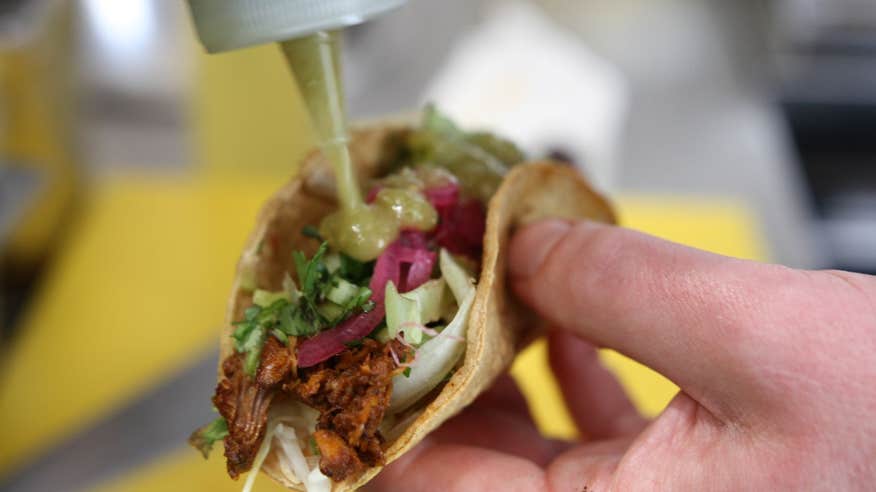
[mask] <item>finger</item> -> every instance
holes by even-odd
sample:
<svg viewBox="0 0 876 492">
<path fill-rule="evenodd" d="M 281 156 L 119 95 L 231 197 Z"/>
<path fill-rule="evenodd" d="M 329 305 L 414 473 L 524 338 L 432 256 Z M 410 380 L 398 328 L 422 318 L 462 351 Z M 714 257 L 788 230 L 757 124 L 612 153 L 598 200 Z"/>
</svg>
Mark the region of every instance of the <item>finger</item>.
<svg viewBox="0 0 876 492">
<path fill-rule="evenodd" d="M 431 435 L 434 442 L 445 444 L 459 444 L 490 449 L 529 460 L 539 465 L 544 465 L 551 461 L 555 456 L 569 447 L 568 442 L 547 439 L 541 435 L 531 418 L 516 411 L 481 406 L 476 403 L 455 417 L 449 420 Z"/>
<path fill-rule="evenodd" d="M 513 238 L 509 255 L 510 279 L 517 294 L 549 321 L 598 345 L 613 348 L 655 369 L 670 378 L 708 407 L 733 407 L 737 399 L 753 398 L 751 387 L 758 380 L 758 366 L 766 357 L 757 331 L 762 329 L 762 320 L 800 281 L 799 271 L 728 258 L 689 248 L 625 229 L 588 222 L 568 223 L 553 221 L 525 227 Z"/>
<path fill-rule="evenodd" d="M 546 471 L 548 490 L 560 492 L 602 491 L 611 489 L 614 474 L 620 461 L 633 441 L 631 436 L 617 439 L 586 443 L 572 448 L 558 457 L 550 465 Z"/>
<path fill-rule="evenodd" d="M 539 465 L 546 464 L 560 452 L 568 448 L 568 443 L 545 439 L 539 432 L 530 414 L 525 399 L 513 379 L 507 374 L 500 377 L 492 387 L 477 398 L 474 403 L 457 415 L 446 422 L 431 434 L 432 441 L 444 444 L 456 444 L 486 448 L 527 459 Z"/>
<path fill-rule="evenodd" d="M 530 420 L 532 419 L 528 404 L 523 394 L 514 380 L 509 374 L 503 374 L 494 382 L 492 387 L 478 397 L 473 405 L 480 408 L 498 409 L 507 412 L 512 412 Z"/>
<path fill-rule="evenodd" d="M 599 360 L 597 350 L 592 345 L 569 333 L 560 331 L 549 332 L 549 361 L 570 412 L 579 430 L 585 437 L 593 439 L 605 439 L 628 435 L 636 434 L 647 425 L 647 420 L 642 417 L 633 405 L 615 376 L 604 367 Z"/>
<path fill-rule="evenodd" d="M 500 490 L 512 492 L 521 491 L 546 490 L 544 472 L 540 467 L 530 461 L 491 450 L 467 446 L 435 443 L 427 440 L 385 468 L 368 486 L 368 490 L 379 492 L 391 492 L 395 491 L 414 492 L 427 491 L 466 492 L 476 490 Z"/>
</svg>

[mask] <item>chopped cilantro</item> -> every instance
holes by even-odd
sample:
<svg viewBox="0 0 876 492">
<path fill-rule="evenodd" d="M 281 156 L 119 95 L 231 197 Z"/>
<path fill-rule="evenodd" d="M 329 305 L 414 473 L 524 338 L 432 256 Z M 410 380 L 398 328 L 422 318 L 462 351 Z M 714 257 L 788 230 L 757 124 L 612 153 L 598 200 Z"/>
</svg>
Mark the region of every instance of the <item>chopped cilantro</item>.
<svg viewBox="0 0 876 492">
<path fill-rule="evenodd" d="M 328 245 L 324 241 L 309 262 L 301 251 L 294 251 L 293 256 L 300 284 L 303 297 L 311 297 L 315 296 L 317 286 L 319 281 L 324 279 L 328 274 L 328 270 L 323 263 L 322 259 L 326 252 Z"/>
<path fill-rule="evenodd" d="M 308 442 L 309 442 L 310 450 L 313 456 L 321 456 L 321 454 L 315 438 L 314 436 L 311 436 Z"/>
<path fill-rule="evenodd" d="M 411 371 L 411 367 L 406 367 L 402 373 L 405 377 L 410 377 Z"/>
<path fill-rule="evenodd" d="M 228 434 L 228 430 L 227 423 L 224 418 L 220 417 L 212 422 L 198 429 L 192 433 L 188 441 L 190 444 L 201 452 L 205 459 L 208 457 L 213 445 L 216 441 L 224 439 Z"/>
<path fill-rule="evenodd" d="M 288 336 L 308 336 L 316 333 L 315 326 L 300 319 L 299 312 L 288 299 L 278 299 L 265 308 L 254 304 L 244 312 L 244 320 L 234 323 L 237 327 L 232 335 L 237 352 L 246 354 L 244 369 L 247 374 L 254 376 L 259 364 L 263 346 L 269 333 L 284 343 L 288 343 Z"/>
<path fill-rule="evenodd" d="M 282 296 L 262 295 L 259 299 L 261 303 L 248 307 L 244 312 L 243 320 L 234 323 L 236 329 L 232 335 L 237 352 L 245 354 L 244 371 L 251 376 L 255 376 L 260 360 L 262 349 L 268 336 L 273 336 L 286 344 L 290 336 L 305 337 L 314 335 L 320 331 L 334 326 L 347 318 L 357 310 L 370 311 L 375 305 L 370 299 L 372 292 L 364 283 L 367 279 L 361 271 L 357 272 L 360 279 L 357 283 L 344 278 L 340 268 L 334 273 L 329 272 L 324 260 L 329 246 L 324 241 L 310 260 L 303 253 L 296 251 L 293 256 L 300 286 L 300 293 L 293 296 Z M 332 299 L 343 303 L 330 303 L 330 294 Z"/>
</svg>

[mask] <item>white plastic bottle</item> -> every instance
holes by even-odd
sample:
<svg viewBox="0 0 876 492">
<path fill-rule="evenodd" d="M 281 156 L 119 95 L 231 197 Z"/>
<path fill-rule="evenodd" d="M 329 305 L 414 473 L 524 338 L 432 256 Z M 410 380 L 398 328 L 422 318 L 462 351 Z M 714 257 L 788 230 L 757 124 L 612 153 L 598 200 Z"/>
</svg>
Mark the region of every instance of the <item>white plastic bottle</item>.
<svg viewBox="0 0 876 492">
<path fill-rule="evenodd" d="M 278 42 L 301 37 L 323 30 L 333 30 L 360 23 L 403 4 L 407 0 L 187 0 L 200 40 L 208 52 L 213 53 L 232 50 L 248 46 L 272 42 Z"/>
</svg>

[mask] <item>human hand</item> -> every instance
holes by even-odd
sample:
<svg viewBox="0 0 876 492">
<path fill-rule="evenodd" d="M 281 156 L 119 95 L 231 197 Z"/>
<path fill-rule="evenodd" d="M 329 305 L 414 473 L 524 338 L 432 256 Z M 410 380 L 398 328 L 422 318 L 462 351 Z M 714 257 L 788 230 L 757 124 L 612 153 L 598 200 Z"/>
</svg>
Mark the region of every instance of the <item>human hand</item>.
<svg viewBox="0 0 876 492">
<path fill-rule="evenodd" d="M 552 221 L 526 227 L 511 240 L 509 281 L 519 296 L 556 327 L 549 335 L 550 363 L 583 440 L 570 445 L 541 438 L 533 424 L 524 400 L 507 376 L 472 405 L 386 469 L 369 485 L 375 491 L 549 490 L 558 492 L 655 490 L 872 490 L 876 481 L 876 278 L 839 271 L 811 272 L 722 257 L 619 228 L 586 222 L 574 224 Z M 608 371 L 601 367 L 591 344 L 614 349 L 659 371 L 682 389 L 655 421 L 647 422 L 637 413 Z"/>
</svg>

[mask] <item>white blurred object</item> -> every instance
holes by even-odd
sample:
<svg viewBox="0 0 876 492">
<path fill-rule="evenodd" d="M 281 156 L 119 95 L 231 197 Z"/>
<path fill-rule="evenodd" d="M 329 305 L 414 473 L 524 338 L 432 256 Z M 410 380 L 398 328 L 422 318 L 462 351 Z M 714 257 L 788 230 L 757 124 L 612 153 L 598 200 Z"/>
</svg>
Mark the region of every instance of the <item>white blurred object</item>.
<svg viewBox="0 0 876 492">
<path fill-rule="evenodd" d="M 634 98 L 639 90 L 656 91 L 713 82 L 724 83 L 733 78 L 732 56 L 724 40 L 722 25 L 716 22 L 715 4 L 725 0 L 626 0 L 619 2 L 612 0 L 533 0 L 540 4 L 551 19 L 575 32 L 595 52 L 614 63 L 628 78 Z M 729 17 L 720 22 L 733 22 Z"/>
<path fill-rule="evenodd" d="M 158 0 L 80 0 L 83 25 L 83 48 L 82 71 L 86 86 L 113 93 L 115 97 L 130 94 L 152 98 L 172 98 L 184 93 L 191 75 L 191 52 L 188 48 L 192 42 L 188 31 L 188 21 L 181 14 L 185 7 L 175 2 L 165 2 Z"/>
<path fill-rule="evenodd" d="M 424 94 L 424 102 L 432 102 L 465 127 L 489 129 L 512 139 L 530 155 L 536 157 L 558 150 L 573 159 L 600 188 L 611 190 L 615 182 L 618 150 L 627 102 L 626 81 L 617 69 L 591 52 L 578 38 L 547 18 L 541 10 L 527 3 L 512 1 L 498 5 L 485 21 L 456 45 L 447 62 L 439 71 Z"/>
<path fill-rule="evenodd" d="M 130 63 L 148 46 L 152 37 L 156 35 L 156 21 L 153 4 L 148 0 L 128 0 L 121 2 L 114 0 L 84 0 L 83 4 L 86 12 L 86 16 L 100 42 L 107 47 L 106 55 L 112 58 L 113 63 Z"/>
</svg>

